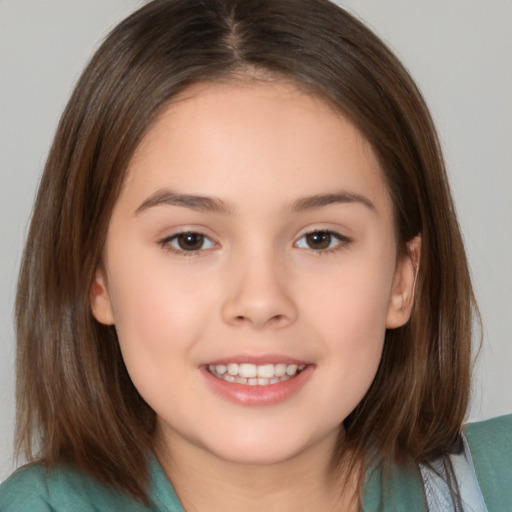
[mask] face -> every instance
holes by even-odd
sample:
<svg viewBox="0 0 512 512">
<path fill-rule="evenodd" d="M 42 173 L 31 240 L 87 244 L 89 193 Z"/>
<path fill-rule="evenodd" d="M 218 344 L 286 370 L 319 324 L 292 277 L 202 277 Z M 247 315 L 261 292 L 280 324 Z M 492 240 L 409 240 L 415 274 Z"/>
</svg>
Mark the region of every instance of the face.
<svg viewBox="0 0 512 512">
<path fill-rule="evenodd" d="M 380 361 L 385 329 L 400 326 L 408 320 L 414 277 L 413 266 L 409 258 L 397 260 L 392 205 L 382 173 L 369 144 L 348 120 L 320 100 L 284 83 L 255 84 L 250 83 L 198 85 L 166 109 L 146 135 L 130 163 L 126 180 L 111 217 L 102 267 L 98 269 L 91 291 L 92 308 L 97 321 L 115 325 L 126 366 L 137 389 L 157 415 L 158 429 L 167 446 L 234 462 L 268 464 L 290 459 L 306 451 L 334 443 L 342 422 L 368 391 Z"/>
</svg>

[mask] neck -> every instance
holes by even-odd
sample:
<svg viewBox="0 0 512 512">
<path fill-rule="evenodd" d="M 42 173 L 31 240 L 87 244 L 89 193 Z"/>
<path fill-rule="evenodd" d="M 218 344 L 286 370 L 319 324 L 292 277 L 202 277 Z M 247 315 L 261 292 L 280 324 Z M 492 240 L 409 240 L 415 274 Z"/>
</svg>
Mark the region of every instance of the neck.
<svg viewBox="0 0 512 512">
<path fill-rule="evenodd" d="M 259 512 L 263 509 L 269 512 L 284 512 L 302 510 L 314 510 L 320 512 L 343 510 L 349 512 L 358 510 L 358 502 L 354 498 L 357 488 L 356 478 L 342 478 L 339 470 L 334 474 L 331 461 L 336 439 L 329 438 L 289 459 L 278 463 L 253 465 L 236 463 L 220 459 L 196 446 L 182 446 L 178 443 L 170 443 L 158 435 L 155 448 L 164 469 L 187 512 L 240 512 Z"/>
</svg>

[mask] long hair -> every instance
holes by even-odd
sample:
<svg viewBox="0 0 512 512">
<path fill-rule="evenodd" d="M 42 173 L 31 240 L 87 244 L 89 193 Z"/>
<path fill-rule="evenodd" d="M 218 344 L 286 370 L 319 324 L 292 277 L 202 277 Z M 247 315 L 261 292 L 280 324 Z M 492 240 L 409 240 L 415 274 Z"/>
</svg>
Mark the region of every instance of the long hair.
<svg viewBox="0 0 512 512">
<path fill-rule="evenodd" d="M 365 467 L 370 451 L 398 463 L 412 460 L 421 464 L 446 453 L 458 438 L 469 400 L 471 329 L 476 309 L 466 259 L 435 128 L 422 96 L 403 66 L 381 41 L 358 20 L 327 0 L 153 0 L 113 29 L 81 76 L 61 119 L 41 181 L 21 267 L 16 304 L 17 338 L 17 450 L 50 466 L 67 462 L 96 476 L 101 482 L 126 490 L 142 500 L 147 499 L 147 466 L 156 416 L 134 388 L 123 362 L 114 327 L 100 325 L 92 316 L 88 292 L 101 257 L 111 213 L 118 196 L 130 157 L 158 114 L 177 95 L 194 83 L 229 79 L 251 73 L 287 80 L 332 104 L 358 127 L 377 155 L 393 201 L 398 248 L 404 254 L 409 240 L 421 233 L 421 257 L 417 275 L 415 304 L 409 324 L 387 332 L 382 359 L 376 378 L 362 401 L 344 422 L 345 436 L 336 457 L 349 452 Z"/>
</svg>

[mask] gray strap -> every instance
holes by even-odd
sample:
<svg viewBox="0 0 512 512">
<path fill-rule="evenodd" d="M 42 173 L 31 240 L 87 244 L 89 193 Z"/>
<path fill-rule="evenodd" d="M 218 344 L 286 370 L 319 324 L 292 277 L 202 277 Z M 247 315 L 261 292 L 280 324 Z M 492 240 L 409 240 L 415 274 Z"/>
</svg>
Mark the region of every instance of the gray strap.
<svg viewBox="0 0 512 512">
<path fill-rule="evenodd" d="M 463 433 L 462 435 L 463 451 L 459 454 L 450 456 L 458 486 L 461 498 L 462 508 L 464 512 L 488 512 L 477 479 L 468 443 Z M 423 479 L 429 512 L 444 512 L 453 511 L 453 503 L 449 487 L 447 481 L 446 469 L 441 459 L 432 463 L 432 468 L 420 464 L 420 468 Z"/>
</svg>

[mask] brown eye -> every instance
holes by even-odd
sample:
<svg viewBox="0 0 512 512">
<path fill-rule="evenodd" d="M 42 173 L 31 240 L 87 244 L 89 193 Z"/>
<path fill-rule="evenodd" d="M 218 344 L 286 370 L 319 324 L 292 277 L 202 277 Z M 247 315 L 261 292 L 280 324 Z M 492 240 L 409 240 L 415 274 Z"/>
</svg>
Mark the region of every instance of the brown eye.
<svg viewBox="0 0 512 512">
<path fill-rule="evenodd" d="M 215 247 L 215 243 L 208 237 L 198 232 L 182 232 L 165 239 L 160 242 L 163 247 L 171 249 L 176 252 L 190 252 L 188 253 L 196 252 Z"/>
<path fill-rule="evenodd" d="M 338 249 L 350 244 L 351 240 L 347 237 L 334 231 L 324 230 L 316 230 L 304 234 L 295 242 L 294 246 L 303 249 L 308 249 L 319 253 L 331 251 Z"/>
<path fill-rule="evenodd" d="M 176 239 L 178 245 L 181 250 L 189 251 L 193 251 L 198 250 L 202 248 L 204 243 L 204 235 L 197 233 L 183 233 L 178 235 Z"/>
<path fill-rule="evenodd" d="M 314 250 L 323 250 L 329 248 L 331 245 L 333 237 L 331 233 L 326 231 L 319 231 L 313 232 L 305 235 L 306 243 L 308 247 Z"/>
</svg>

